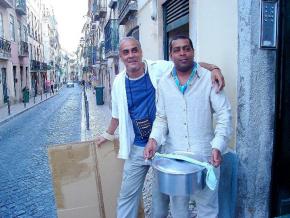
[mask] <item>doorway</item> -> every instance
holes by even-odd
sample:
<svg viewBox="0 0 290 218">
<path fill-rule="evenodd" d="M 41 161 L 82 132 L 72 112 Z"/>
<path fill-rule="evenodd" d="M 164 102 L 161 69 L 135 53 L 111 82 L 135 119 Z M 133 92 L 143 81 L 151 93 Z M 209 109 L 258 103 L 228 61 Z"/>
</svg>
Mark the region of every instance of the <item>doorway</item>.
<svg viewBox="0 0 290 218">
<path fill-rule="evenodd" d="M 1 68 L 2 77 L 3 91 L 4 103 L 7 103 L 8 101 L 8 96 L 7 83 L 7 79 L 6 68 Z"/>
<path fill-rule="evenodd" d="M 185 0 L 168 0 L 162 5 L 163 9 L 163 24 L 164 28 L 163 29 L 164 35 L 163 39 L 164 43 L 163 48 L 164 46 L 164 59 L 167 60 L 169 59 L 169 43 L 173 36 L 180 35 L 190 36 L 189 35 L 189 1 Z"/>
<path fill-rule="evenodd" d="M 289 14 L 290 8 L 290 2 L 286 0 L 281 0 L 280 3 L 279 47 L 278 48 L 277 61 L 276 104 L 276 117 L 275 138 L 273 154 L 272 173 L 271 196 L 271 217 L 276 217 L 284 215 L 290 215 L 290 174 L 288 170 L 290 163 L 290 112 L 289 114 L 290 108 L 290 18 Z"/>
</svg>

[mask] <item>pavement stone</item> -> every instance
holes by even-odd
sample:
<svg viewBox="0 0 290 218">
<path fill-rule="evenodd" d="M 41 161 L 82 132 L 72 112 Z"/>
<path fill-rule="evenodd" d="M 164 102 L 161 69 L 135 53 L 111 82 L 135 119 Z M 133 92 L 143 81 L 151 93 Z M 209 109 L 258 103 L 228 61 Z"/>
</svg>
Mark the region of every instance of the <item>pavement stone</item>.
<svg viewBox="0 0 290 218">
<path fill-rule="evenodd" d="M 84 99 L 84 95 L 82 95 L 82 120 L 81 129 L 82 127 L 81 134 L 81 140 L 84 141 L 92 140 L 96 139 L 96 137 L 102 134 L 106 129 L 110 121 L 111 115 L 111 111 L 107 102 L 103 105 L 97 105 L 96 102 L 96 97 L 94 93 L 93 89 L 86 89 L 86 93 L 89 107 L 89 130 L 86 129 L 86 120 L 85 113 L 86 115 L 85 108 Z"/>
<path fill-rule="evenodd" d="M 29 102 L 24 105 L 25 104 L 20 102 L 13 104 L 11 104 L 10 107 L 10 116 L 8 113 L 8 108 L 7 103 L 5 106 L 1 107 L 0 108 L 0 126 L 4 123 L 9 121 L 11 119 L 22 113 L 39 104 L 58 94 L 58 91 L 54 93 L 55 94 L 49 93 L 41 95 L 37 95 L 34 101 L 34 97 L 30 97 Z"/>
<path fill-rule="evenodd" d="M 39 147 L 34 145 L 34 140 L 39 139 L 38 141 L 48 141 L 45 134 L 34 134 L 34 132 L 30 132 L 30 140 L 24 146 L 18 145 L 17 147 L 13 136 L 9 142 L 5 136 L 0 141 L 4 140 L 9 146 L 5 146 L 5 152 L 1 152 L 0 171 L 0 175 L 6 175 L 1 177 L 0 178 L 0 217 L 48 217 L 50 218 L 55 217 L 52 211 L 55 207 L 54 202 L 54 197 L 52 187 L 49 187 L 44 190 L 42 185 L 49 182 L 50 176 L 47 169 L 42 167 L 47 165 L 47 161 L 46 146 Z M 35 104 L 32 99 L 25 109 L 23 103 L 11 105 L 11 115 L 9 116 L 7 112 L 7 107 L 0 108 L 0 125 L 7 126 L 9 127 L 5 129 L 11 136 L 19 131 L 24 126 L 16 124 L 13 127 L 9 126 L 10 121 L 15 123 L 13 118 L 32 108 L 37 109 L 36 104 L 42 109 L 42 102 L 46 101 L 46 98 L 41 99 L 39 95 Z M 8 167 L 10 161 L 5 161 L 11 159 L 15 160 L 21 158 L 23 153 L 27 154 L 21 163 L 22 164 L 13 164 L 14 169 L 10 171 Z M 67 101 L 75 101 L 64 104 L 63 111 L 67 105 L 72 109 L 72 105 L 79 104 L 80 100 L 80 92 L 77 99 L 72 98 Z M 44 126 L 49 133 L 50 130 L 55 128 L 55 125 L 48 126 L 42 125 L 42 122 L 37 122 L 34 129 L 40 129 Z M 77 127 L 78 135 L 75 130 L 71 133 L 78 136 L 78 141 L 80 137 L 79 130 L 80 118 L 77 123 L 73 125 Z M 73 112 L 80 117 L 80 110 L 71 110 L 70 113 Z M 54 123 L 59 120 L 59 117 L 54 117 L 55 119 L 50 123 Z M 59 107 L 52 108 L 45 108 L 50 112 Z M 20 143 L 24 137 L 20 134 L 18 136 Z M 27 119 L 21 119 L 21 124 L 26 123 Z M 48 100 L 58 94 L 54 95 L 48 96 Z M 23 166 L 30 166 L 23 170 Z M 78 105 L 78 109 L 81 109 L 80 105 Z M 54 143 L 46 143 L 50 145 Z M 16 153 L 15 147 L 18 149 Z M 34 174 L 36 170 L 38 174 Z M 59 98 L 54 98 L 54 100 Z"/>
</svg>

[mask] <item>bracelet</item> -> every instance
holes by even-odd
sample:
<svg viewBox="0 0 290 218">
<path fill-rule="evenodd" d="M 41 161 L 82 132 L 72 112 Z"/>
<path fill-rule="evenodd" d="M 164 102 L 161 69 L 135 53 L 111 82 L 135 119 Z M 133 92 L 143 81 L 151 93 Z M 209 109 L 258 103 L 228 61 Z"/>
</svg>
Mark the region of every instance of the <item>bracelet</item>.
<svg viewBox="0 0 290 218">
<path fill-rule="evenodd" d="M 102 135 L 102 137 L 103 137 L 108 140 L 110 141 L 114 141 L 115 137 L 116 136 L 112 135 L 105 131 Z"/>
</svg>

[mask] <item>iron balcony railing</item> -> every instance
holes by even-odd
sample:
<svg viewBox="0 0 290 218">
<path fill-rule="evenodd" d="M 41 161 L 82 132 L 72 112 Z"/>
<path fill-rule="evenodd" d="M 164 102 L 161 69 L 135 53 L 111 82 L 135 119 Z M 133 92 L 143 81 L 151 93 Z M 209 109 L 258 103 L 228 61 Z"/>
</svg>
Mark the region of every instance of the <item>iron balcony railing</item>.
<svg viewBox="0 0 290 218">
<path fill-rule="evenodd" d="M 93 5 L 93 9 L 94 21 L 97 21 L 101 19 L 99 18 L 105 18 L 107 13 L 107 1 L 105 0 L 94 0 Z"/>
<path fill-rule="evenodd" d="M 92 68 L 89 66 L 84 66 L 82 69 L 83 72 L 90 72 Z"/>
<path fill-rule="evenodd" d="M 42 68 L 40 68 L 41 62 L 36 60 L 31 60 L 30 63 L 30 69 L 33 71 L 38 71 Z"/>
<path fill-rule="evenodd" d="M 105 56 L 106 58 L 111 57 L 118 56 L 119 42 L 119 26 L 118 19 L 109 19 L 104 29 L 105 37 Z"/>
<path fill-rule="evenodd" d="M 84 46 L 83 54 L 83 58 L 87 58 L 92 56 L 92 50 L 91 46 L 86 46 L 85 48 Z"/>
<path fill-rule="evenodd" d="M 47 63 L 43 62 L 41 62 L 40 65 L 40 70 L 45 71 L 49 70 L 48 69 L 48 67 Z"/>
<path fill-rule="evenodd" d="M 0 6 L 4 7 L 5 8 L 13 8 L 13 4 L 14 6 L 13 1 L 14 0 L 0 0 Z"/>
<path fill-rule="evenodd" d="M 24 41 L 20 41 L 19 48 L 19 56 L 22 57 L 26 57 L 30 54 L 29 53 L 28 43 Z"/>
<path fill-rule="evenodd" d="M 137 0 L 119 0 L 118 3 L 119 19 L 119 23 L 120 25 L 124 25 L 127 21 L 129 16 L 137 12 L 138 9 Z"/>
<path fill-rule="evenodd" d="M 16 11 L 18 14 L 24 16 L 22 15 L 26 15 L 26 0 L 16 0 Z"/>
<path fill-rule="evenodd" d="M 11 57 L 11 42 L 5 39 L 0 37 L 0 59 L 7 59 Z"/>
</svg>

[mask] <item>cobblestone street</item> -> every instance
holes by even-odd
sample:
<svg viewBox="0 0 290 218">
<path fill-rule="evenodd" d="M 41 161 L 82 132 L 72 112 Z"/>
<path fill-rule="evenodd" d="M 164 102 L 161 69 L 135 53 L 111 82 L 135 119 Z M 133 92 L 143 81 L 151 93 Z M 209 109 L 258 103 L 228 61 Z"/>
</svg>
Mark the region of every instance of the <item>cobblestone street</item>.
<svg viewBox="0 0 290 218">
<path fill-rule="evenodd" d="M 78 87 L 73 89 L 68 89 L 64 88 L 58 95 L 34 107 L 6 122 L 0 126 L 0 147 L 1 151 L 0 156 L 0 217 L 46 217 L 51 218 L 56 217 L 56 210 L 51 176 L 48 163 L 47 150 L 48 145 L 80 141 L 81 135 L 81 130 L 80 126 L 81 120 L 81 91 Z"/>
<path fill-rule="evenodd" d="M 73 142 L 93 140 L 99 135 L 105 131 L 109 123 L 111 116 L 111 111 L 108 104 L 100 105 L 96 105 L 96 95 L 92 89 L 87 89 L 86 92 L 89 105 L 89 118 L 90 127 L 88 131 L 86 128 L 86 122 L 84 100 L 84 96 L 81 87 L 78 86 L 72 89 L 63 88 L 56 96 L 2 123 L 0 127 L 0 148 L 2 152 L 0 154 L 0 217 L 44 217 L 51 218 L 56 217 L 56 211 L 55 198 L 52 183 L 47 154 L 47 148 L 52 145 Z M 146 178 L 143 193 L 145 216 L 149 218 L 151 213 L 151 200 L 152 170 L 150 170 Z M 191 207 L 192 217 L 196 216 Z"/>
</svg>

